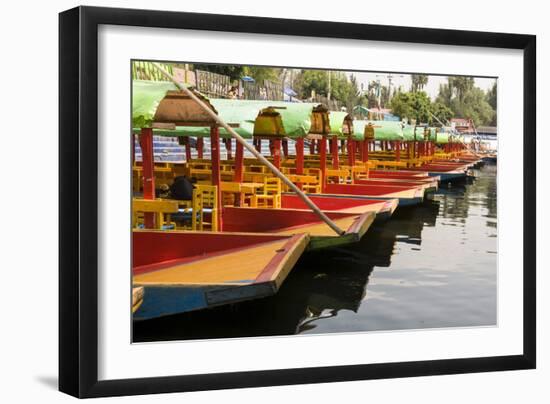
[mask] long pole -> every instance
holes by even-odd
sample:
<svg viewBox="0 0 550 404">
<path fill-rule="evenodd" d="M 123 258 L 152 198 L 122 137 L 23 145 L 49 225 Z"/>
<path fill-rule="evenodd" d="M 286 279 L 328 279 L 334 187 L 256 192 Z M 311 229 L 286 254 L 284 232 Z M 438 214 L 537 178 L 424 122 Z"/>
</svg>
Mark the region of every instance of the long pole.
<svg viewBox="0 0 550 404">
<path fill-rule="evenodd" d="M 313 203 L 301 190 L 270 162 L 253 147 L 249 144 L 232 128 L 191 91 L 186 87 L 177 82 L 174 77 L 157 63 L 153 62 L 153 66 L 157 68 L 163 75 L 169 79 L 180 89 L 195 102 L 213 119 L 221 126 L 225 128 L 231 136 L 244 146 L 251 154 L 269 168 L 273 173 L 277 177 L 296 193 L 312 211 L 318 215 L 320 219 L 326 223 L 333 231 L 339 235 L 346 233 L 341 229 Z"/>
</svg>

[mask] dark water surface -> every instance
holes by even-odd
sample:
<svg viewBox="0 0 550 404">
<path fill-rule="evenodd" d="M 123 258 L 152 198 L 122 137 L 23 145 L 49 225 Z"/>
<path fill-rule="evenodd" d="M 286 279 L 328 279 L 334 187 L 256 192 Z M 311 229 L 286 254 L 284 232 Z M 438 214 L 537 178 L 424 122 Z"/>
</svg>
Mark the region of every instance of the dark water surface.
<svg viewBox="0 0 550 404">
<path fill-rule="evenodd" d="M 225 307 L 134 323 L 134 342 L 148 341 L 319 333 L 496 325 L 497 249 L 496 165 L 487 165 L 476 171 L 477 179 L 449 186 L 443 185 L 433 200 L 416 207 L 398 209 L 388 222 L 373 225 L 360 243 L 348 247 L 322 251 L 303 256 L 283 285 L 278 294 L 272 297 Z"/>
</svg>

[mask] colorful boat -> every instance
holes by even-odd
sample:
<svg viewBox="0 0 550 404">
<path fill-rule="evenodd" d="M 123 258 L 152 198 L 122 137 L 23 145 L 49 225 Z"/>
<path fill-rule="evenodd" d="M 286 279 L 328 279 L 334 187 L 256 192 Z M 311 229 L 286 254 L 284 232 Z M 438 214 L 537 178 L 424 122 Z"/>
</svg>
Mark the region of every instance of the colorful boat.
<svg viewBox="0 0 550 404">
<path fill-rule="evenodd" d="M 310 239 L 307 249 L 312 250 L 343 245 L 358 242 L 366 232 L 373 222 L 376 216 L 375 212 L 356 213 L 329 211 L 323 212 L 344 231 L 343 235 L 338 235 L 319 219 L 317 215 L 309 210 L 297 209 L 282 209 L 239 207 L 224 207 L 224 231 L 231 232 L 243 232 L 268 233 L 290 235 L 300 233 L 307 233 Z"/>
<path fill-rule="evenodd" d="M 132 245 L 132 271 L 134 288 L 141 288 L 143 298 L 133 315 L 134 320 L 142 320 L 197 310 L 269 296 L 275 294 L 307 246 L 309 239 L 307 234 L 284 235 L 280 234 L 217 233 L 206 232 L 138 230 L 133 232 Z"/>
<path fill-rule="evenodd" d="M 425 193 L 421 186 L 406 186 L 382 185 L 341 184 L 331 183 L 325 185 L 324 194 L 328 195 L 351 196 L 359 196 L 370 199 L 377 199 L 381 200 L 394 199 L 398 199 L 400 207 L 417 205 L 423 202 Z"/>
<path fill-rule="evenodd" d="M 333 196 L 322 194 L 308 194 L 309 198 L 321 209 L 325 212 L 336 212 L 360 214 L 371 212 L 376 214 L 376 220 L 380 221 L 389 219 L 399 204 L 397 199 L 388 199 L 384 200 L 376 199 L 360 198 L 352 196 Z M 291 209 L 307 209 L 307 205 L 296 194 L 288 193 L 282 193 L 281 207 Z"/>
</svg>

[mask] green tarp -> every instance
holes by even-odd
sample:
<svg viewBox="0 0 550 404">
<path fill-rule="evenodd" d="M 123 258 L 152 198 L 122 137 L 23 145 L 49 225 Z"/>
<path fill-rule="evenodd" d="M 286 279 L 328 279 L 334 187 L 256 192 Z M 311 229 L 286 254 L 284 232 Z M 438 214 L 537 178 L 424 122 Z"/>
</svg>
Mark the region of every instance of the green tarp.
<svg viewBox="0 0 550 404">
<path fill-rule="evenodd" d="M 369 123 L 373 125 L 374 129 L 374 140 L 399 141 L 403 140 L 402 130 L 402 126 L 401 122 L 397 121 L 379 121 L 372 120 L 368 121 L 362 120 L 354 120 L 354 126 L 355 138 L 364 139 L 364 132 L 365 126 Z"/>
<path fill-rule="evenodd" d="M 160 82 L 137 80 L 132 80 L 132 119 L 133 127 L 141 128 L 142 127 L 150 127 L 152 123 L 154 115 L 159 104 L 168 91 L 179 90 L 172 82 Z"/>
<path fill-rule="evenodd" d="M 236 124 L 235 131 L 245 138 L 251 138 L 254 133 L 254 126 L 255 120 L 261 110 L 270 107 L 281 107 L 277 111 L 282 119 L 284 135 L 293 138 L 306 137 L 311 127 L 311 121 L 312 109 L 318 104 L 308 103 L 292 103 L 280 101 L 260 101 L 225 99 L 209 99 L 210 102 L 218 112 L 220 117 L 229 124 Z M 167 82 L 133 80 L 132 109 L 132 120 L 134 128 L 148 127 L 152 124 L 156 109 L 168 90 L 178 90 L 174 84 Z M 155 130 L 155 133 L 170 136 L 208 136 L 211 130 L 206 127 L 179 127 L 175 130 Z M 220 128 L 220 136 L 229 138 L 229 133 L 223 128 Z"/>
<path fill-rule="evenodd" d="M 415 139 L 415 127 L 412 125 L 405 124 L 402 130 L 404 140 L 407 141 L 414 141 Z"/>
<path fill-rule="evenodd" d="M 348 112 L 338 111 L 329 111 L 330 133 L 332 135 L 336 135 L 343 138 L 348 137 L 344 133 L 344 119 L 348 116 Z"/>
</svg>

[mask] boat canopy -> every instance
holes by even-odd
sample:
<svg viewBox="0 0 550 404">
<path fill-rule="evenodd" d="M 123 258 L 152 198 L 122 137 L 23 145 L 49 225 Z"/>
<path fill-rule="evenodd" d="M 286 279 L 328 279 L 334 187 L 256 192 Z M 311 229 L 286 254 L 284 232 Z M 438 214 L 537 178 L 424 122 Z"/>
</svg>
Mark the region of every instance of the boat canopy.
<svg viewBox="0 0 550 404">
<path fill-rule="evenodd" d="M 151 127 L 157 109 L 160 102 L 166 95 L 168 91 L 177 91 L 178 89 L 175 84 L 168 82 L 160 82 L 137 80 L 132 80 L 132 117 L 133 127 L 138 128 L 147 127 Z"/>
<path fill-rule="evenodd" d="M 403 140 L 402 129 L 401 122 L 395 121 L 355 120 L 354 123 L 355 138 L 365 139 L 366 138 L 372 140 L 383 140 L 390 141 Z M 373 129 L 374 134 L 369 136 L 368 132 Z"/>
<path fill-rule="evenodd" d="M 330 135 L 336 135 L 340 138 L 348 138 L 350 133 L 354 139 L 358 140 L 362 140 L 362 134 L 358 139 L 354 126 L 353 119 L 349 113 L 342 111 L 329 111 L 330 131 Z"/>
<path fill-rule="evenodd" d="M 295 138 L 306 137 L 309 133 L 320 134 L 327 134 L 330 130 L 328 115 L 328 110 L 320 104 L 312 103 L 295 103 L 280 101 L 263 101 L 224 99 L 209 99 L 202 97 L 213 110 L 240 135 L 245 138 L 251 138 L 255 136 L 277 136 Z M 150 127 L 157 124 L 176 124 L 173 128 L 153 129 L 156 134 L 168 136 L 193 136 L 200 137 L 209 136 L 212 119 L 201 118 L 197 120 L 198 115 L 207 115 L 197 110 L 198 106 L 183 94 L 173 83 L 153 81 L 133 80 L 132 119 L 135 132 L 144 127 Z M 171 106 L 172 110 L 176 109 L 178 113 L 168 117 L 166 106 Z M 220 137 L 231 137 L 225 128 L 220 128 Z M 183 103 L 184 98 L 188 103 Z"/>
<path fill-rule="evenodd" d="M 405 124 L 403 127 L 402 131 L 403 133 L 403 137 L 405 141 L 412 141 L 417 140 L 419 139 L 415 138 L 415 127 L 412 125 Z"/>
</svg>

